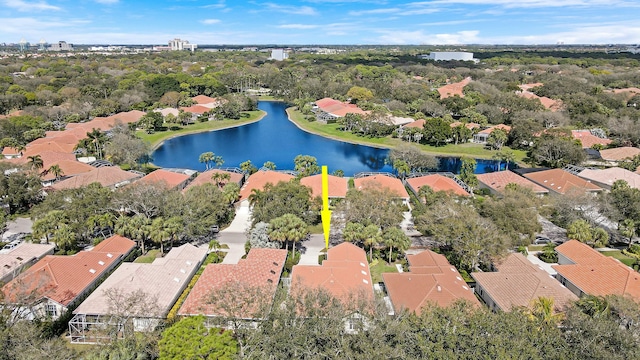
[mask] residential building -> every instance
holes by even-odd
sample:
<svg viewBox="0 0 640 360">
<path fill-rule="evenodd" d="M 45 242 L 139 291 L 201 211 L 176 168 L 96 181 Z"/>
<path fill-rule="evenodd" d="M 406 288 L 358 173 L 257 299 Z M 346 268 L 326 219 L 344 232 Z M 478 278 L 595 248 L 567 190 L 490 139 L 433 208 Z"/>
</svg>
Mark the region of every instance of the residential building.
<svg viewBox="0 0 640 360">
<path fill-rule="evenodd" d="M 488 189 L 492 194 L 497 195 L 504 191 L 505 187 L 509 184 L 514 184 L 531 190 L 536 194 L 541 195 L 549 193 L 549 190 L 509 170 L 495 172 L 482 174 L 477 174 L 476 176 L 478 180 L 480 188 Z"/>
<path fill-rule="evenodd" d="M 181 190 L 185 188 L 188 182 L 193 176 L 182 172 L 173 171 L 165 169 L 158 169 L 146 175 L 140 179 L 135 182 L 135 185 L 148 184 L 153 184 L 165 186 L 168 189 L 176 189 Z"/>
<path fill-rule="evenodd" d="M 100 184 L 104 187 L 117 188 L 128 184 L 142 177 L 142 174 L 123 170 L 115 166 L 106 166 L 104 167 L 100 167 L 59 182 L 52 185 L 51 189 L 55 190 L 70 189 L 74 189 L 87 186 L 92 183 L 96 182 Z"/>
<path fill-rule="evenodd" d="M 192 187 L 202 185 L 208 183 L 223 187 L 228 183 L 236 183 L 241 189 L 243 185 L 245 178 L 245 174 L 239 169 L 211 169 L 198 174 L 185 188 L 185 191 Z M 230 179 L 222 181 L 217 185 L 214 179 L 215 174 L 222 174 Z"/>
<path fill-rule="evenodd" d="M 529 262 L 522 254 L 512 253 L 496 265 L 497 272 L 473 272 L 471 275 L 476 282 L 475 292 L 492 311 L 509 311 L 519 307 L 530 307 L 534 301 L 541 297 L 550 298 L 554 300 L 554 310 L 558 312 L 565 311 L 572 302 L 578 300 L 576 296 L 548 273 Z"/>
<path fill-rule="evenodd" d="M 635 173 L 625 169 L 617 167 L 611 167 L 613 168 L 601 169 L 585 169 L 579 172 L 578 176 L 604 189 L 609 190 L 616 181 L 621 180 L 625 181 L 630 187 L 640 189 L 640 174 Z"/>
<path fill-rule="evenodd" d="M 312 112 L 314 112 L 318 121 L 325 123 L 330 123 L 334 122 L 339 118 L 343 117 L 347 114 L 351 113 L 354 114 L 365 115 L 370 112 L 360 109 L 357 105 L 328 98 L 324 98 L 315 102 L 312 108 Z"/>
<path fill-rule="evenodd" d="M 612 257 L 608 257 L 601 254 L 587 245 L 575 240 L 570 240 L 555 248 L 558 255 L 558 265 L 552 266 L 557 272 L 556 278 L 577 296 L 581 297 L 585 295 L 603 296 L 614 295 L 629 296 L 636 301 L 640 301 L 640 274 Z"/>
<path fill-rule="evenodd" d="M 427 186 L 435 192 L 443 191 L 452 195 L 469 197 L 471 195 L 465 188 L 471 191 L 471 188 L 458 179 L 453 177 L 453 174 L 449 177 L 438 174 L 432 174 L 423 176 L 408 178 L 405 181 L 410 190 L 415 194 L 418 195 L 420 188 Z"/>
<path fill-rule="evenodd" d="M 169 50 L 173 51 L 177 51 L 188 50 L 192 52 L 194 52 L 198 45 L 189 43 L 190 42 L 186 40 L 182 40 L 178 38 L 174 38 L 174 39 L 169 41 L 168 44 Z"/>
<path fill-rule="evenodd" d="M 146 331 L 155 329 L 161 319 L 164 319 L 187 286 L 207 255 L 207 249 L 187 244 L 174 248 L 161 258 L 157 258 L 151 263 L 124 263 L 119 267 L 90 295 L 74 311 L 74 318 L 68 323 L 71 342 L 93 343 L 100 342 L 101 337 L 108 338 L 112 333 L 100 333 L 109 326 L 117 326 L 119 336 L 126 332 L 126 328 L 136 331 Z"/>
<path fill-rule="evenodd" d="M 9 250 L 0 250 L 0 284 L 4 284 L 10 281 L 19 275 L 22 271 L 31 266 L 44 257 L 44 256 L 53 254 L 55 248 L 55 244 L 46 244 L 24 243 L 24 242 Z"/>
<path fill-rule="evenodd" d="M 19 150 L 15 148 L 11 147 L 4 147 L 2 150 L 2 156 L 6 159 L 18 158 L 22 157 L 23 150 Z"/>
<path fill-rule="evenodd" d="M 430 250 L 426 250 L 418 254 L 407 256 L 410 268 L 409 272 L 397 273 L 382 273 L 386 291 L 396 314 L 406 310 L 420 315 L 422 310 L 433 305 L 445 307 L 449 306 L 457 301 L 464 300 L 473 306 L 479 306 L 480 304 L 473 291 L 462 278 L 456 268 L 451 265 L 445 257 Z"/>
<path fill-rule="evenodd" d="M 491 133 L 495 130 L 499 129 L 504 131 L 508 134 L 511 130 L 511 127 L 507 125 L 501 124 L 497 124 L 499 125 L 492 126 L 486 129 L 482 130 L 477 133 L 473 135 L 473 142 L 482 144 L 487 143 L 487 141 Z"/>
<path fill-rule="evenodd" d="M 549 190 L 552 195 L 563 195 L 574 192 L 585 193 L 583 192 L 593 193 L 602 191 L 602 188 L 590 182 L 561 169 L 552 169 L 527 173 L 522 176 Z"/>
<path fill-rule="evenodd" d="M 272 249 L 256 248 L 250 250 L 245 259 L 241 259 L 237 264 L 209 264 L 201 275 L 178 312 L 180 316 L 204 315 L 211 318 L 220 317 L 249 321 L 260 320 L 271 306 L 274 299 L 287 256 L 287 251 L 282 249 Z M 214 295 L 216 300 L 212 301 Z"/>
<path fill-rule="evenodd" d="M 355 189 L 361 190 L 367 188 L 387 189 L 390 191 L 406 204 L 409 202 L 409 195 L 404 185 L 401 180 L 390 174 L 378 173 L 380 174 L 372 174 L 354 178 L 354 183 Z"/>
<path fill-rule="evenodd" d="M 348 190 L 348 179 L 344 177 L 340 177 L 332 175 L 327 175 L 328 187 L 328 195 L 329 199 L 341 198 L 345 198 Z M 310 188 L 312 193 L 313 198 L 322 196 L 322 174 L 311 175 L 300 179 L 300 183 Z"/>
<path fill-rule="evenodd" d="M 595 145 L 606 146 L 610 144 L 613 141 L 604 137 L 594 135 L 591 130 L 573 130 L 571 131 L 573 139 L 580 140 L 583 149 L 587 149 L 591 148 Z"/>
<path fill-rule="evenodd" d="M 48 50 L 51 51 L 73 51 L 73 45 L 68 43 L 65 41 L 59 41 L 58 43 L 54 43 L 49 46 Z"/>
<path fill-rule="evenodd" d="M 271 51 L 271 55 L 268 60 L 282 61 L 288 59 L 288 55 L 289 55 L 287 51 L 283 49 L 272 49 Z"/>
<path fill-rule="evenodd" d="M 32 319 L 36 317 L 48 317 L 55 319 L 62 315 L 71 307 L 95 288 L 96 284 L 130 254 L 136 246 L 134 241 L 118 235 L 115 235 L 102 241 L 90 251 L 82 251 L 72 256 L 47 255 L 3 287 L 3 291 L 9 300 L 24 319 Z"/>
<path fill-rule="evenodd" d="M 600 156 L 603 160 L 615 165 L 616 165 L 625 160 L 631 159 L 636 156 L 640 154 L 640 148 L 632 147 L 618 147 L 616 148 L 604 149 L 599 151 Z"/>
<path fill-rule="evenodd" d="M 478 60 L 473 58 L 474 53 L 470 52 L 434 52 L 429 53 L 428 55 L 418 55 L 419 58 L 424 60 L 425 59 L 437 61 L 469 61 L 478 62 Z"/>
<path fill-rule="evenodd" d="M 243 187 L 241 189 L 240 194 L 241 200 L 246 200 L 251 194 L 254 189 L 263 190 L 266 184 L 269 183 L 275 185 L 279 182 L 287 182 L 295 178 L 294 176 L 286 173 L 269 170 L 260 170 L 255 173 L 249 176 Z"/>
<path fill-rule="evenodd" d="M 464 97 L 463 88 L 471 82 L 471 77 L 468 77 L 457 83 L 448 84 L 437 89 L 440 95 L 440 99 L 449 98 L 447 97 L 455 96 Z"/>
</svg>

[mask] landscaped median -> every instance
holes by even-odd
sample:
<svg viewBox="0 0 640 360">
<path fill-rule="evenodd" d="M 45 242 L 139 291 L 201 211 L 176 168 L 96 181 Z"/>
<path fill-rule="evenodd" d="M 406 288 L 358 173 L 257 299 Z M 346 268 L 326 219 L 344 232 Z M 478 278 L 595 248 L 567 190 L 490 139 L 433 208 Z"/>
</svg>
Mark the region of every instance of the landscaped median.
<svg viewBox="0 0 640 360">
<path fill-rule="evenodd" d="M 243 112 L 243 114 L 248 114 L 248 117 L 242 117 L 238 120 L 228 119 L 199 122 L 185 126 L 181 126 L 176 130 L 157 131 L 150 134 L 143 130 L 136 131 L 136 135 L 140 137 L 144 141 L 150 143 L 153 149 L 154 149 L 161 145 L 165 140 L 184 135 L 197 133 L 215 130 L 219 130 L 247 124 L 260 120 L 267 114 L 261 110 L 257 110 L 255 111 L 251 111 Z"/>
<path fill-rule="evenodd" d="M 336 123 L 330 124 L 325 124 L 315 121 L 309 122 L 302 113 L 292 107 L 287 109 L 287 113 L 290 120 L 295 123 L 298 127 L 308 132 L 318 135 L 342 141 L 376 147 L 392 148 L 405 142 L 399 139 L 389 137 L 379 138 L 371 138 L 359 136 L 339 129 L 340 125 Z M 491 159 L 496 153 L 496 151 L 486 149 L 484 145 L 473 143 L 464 143 L 456 145 L 454 144 L 449 144 L 442 146 L 416 145 L 423 151 L 432 155 L 444 157 L 448 156 L 457 157 L 467 156 L 479 159 Z M 526 152 L 521 150 L 515 150 L 505 147 L 502 149 L 512 151 L 517 162 L 521 164 L 526 156 Z"/>
</svg>

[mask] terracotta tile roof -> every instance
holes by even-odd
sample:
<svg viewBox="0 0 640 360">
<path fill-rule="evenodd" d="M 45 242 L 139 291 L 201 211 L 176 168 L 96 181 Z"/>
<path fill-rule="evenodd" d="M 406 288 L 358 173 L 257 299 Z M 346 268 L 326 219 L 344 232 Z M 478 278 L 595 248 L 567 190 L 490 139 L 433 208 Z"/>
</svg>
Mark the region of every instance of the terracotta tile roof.
<svg viewBox="0 0 640 360">
<path fill-rule="evenodd" d="M 451 265 L 448 261 L 444 255 L 436 253 L 430 250 L 426 250 L 421 252 L 417 254 L 408 254 L 407 259 L 410 267 L 410 271 L 413 271 L 421 267 L 450 267 Z"/>
<path fill-rule="evenodd" d="M 633 158 L 635 156 L 640 154 L 640 148 L 632 147 L 619 147 L 615 148 L 600 150 L 600 154 L 603 160 L 612 161 L 621 161 L 627 159 Z"/>
<path fill-rule="evenodd" d="M 591 134 L 590 130 L 572 130 L 571 132 L 574 139 L 580 140 L 583 148 L 590 148 L 594 145 L 598 144 L 603 146 L 610 144 L 613 140 L 601 138 Z"/>
<path fill-rule="evenodd" d="M 479 133 L 484 134 L 489 134 L 495 130 L 498 129 L 504 130 L 507 134 L 510 132 L 511 128 L 510 126 L 503 124 L 497 124 L 499 125 L 492 126 L 479 132 Z"/>
<path fill-rule="evenodd" d="M 529 307 L 534 300 L 540 297 L 553 298 L 556 311 L 564 311 L 574 301 L 579 298 L 543 270 L 538 269 L 519 253 L 509 255 L 503 262 L 503 266 L 496 272 L 475 272 L 471 274 L 481 288 L 496 304 L 502 311 L 509 311 L 516 307 Z"/>
<path fill-rule="evenodd" d="M 319 109 L 329 114 L 336 115 L 334 116 L 342 117 L 349 113 L 360 114 L 367 114 L 370 112 L 360 109 L 357 105 L 339 101 L 329 98 L 324 98 L 315 102 Z"/>
<path fill-rule="evenodd" d="M 605 92 L 608 92 L 616 94 L 625 94 L 627 99 L 628 100 L 634 97 L 635 95 L 640 94 L 640 89 L 635 87 L 634 87 L 629 88 L 605 90 Z"/>
<path fill-rule="evenodd" d="M 630 296 L 636 301 L 640 301 L 640 274 L 623 264 L 612 258 L 608 259 L 609 264 L 596 263 L 592 265 L 588 264 L 560 265 L 551 266 L 556 270 L 558 274 L 576 287 L 581 291 L 586 294 L 598 296 L 615 295 L 626 295 Z"/>
<path fill-rule="evenodd" d="M 550 192 L 545 188 L 521 176 L 520 176 L 509 170 L 501 171 L 476 175 L 479 182 L 497 192 L 503 191 L 507 184 L 513 183 L 523 187 L 528 188 L 538 194 Z"/>
<path fill-rule="evenodd" d="M 275 185 L 279 182 L 287 182 L 294 178 L 294 176 L 284 173 L 268 170 L 264 171 L 259 171 L 251 175 L 244 184 L 240 192 L 241 200 L 247 199 L 251 194 L 252 190 L 255 189 L 263 190 L 265 185 L 268 183 Z"/>
<path fill-rule="evenodd" d="M 216 103 L 217 101 L 217 99 L 204 95 L 198 95 L 196 96 L 191 98 L 192 100 L 198 104 L 202 105 L 203 104 L 207 104 Z"/>
<path fill-rule="evenodd" d="M 410 123 L 403 126 L 405 128 L 416 128 L 420 129 L 424 128 L 425 120 L 426 119 L 420 119 Z"/>
<path fill-rule="evenodd" d="M 480 128 L 480 124 L 474 123 L 468 123 L 464 125 L 466 126 L 464 127 L 466 127 L 471 130 L 478 128 Z"/>
<path fill-rule="evenodd" d="M 199 105 L 191 105 L 193 106 L 185 107 L 181 107 L 180 109 L 185 111 L 186 112 L 194 114 L 203 114 L 210 111 L 212 109 L 210 108 L 205 106 Z"/>
<path fill-rule="evenodd" d="M 60 160 L 53 163 L 49 166 L 43 169 L 47 172 L 40 177 L 44 180 L 51 180 L 57 177 L 52 173 L 47 171 L 50 167 L 54 165 L 58 165 L 62 171 L 62 177 L 69 177 L 88 172 L 94 170 L 95 168 L 87 164 L 78 161 L 74 159 L 75 160 Z"/>
<path fill-rule="evenodd" d="M 364 188 L 371 187 L 375 187 L 388 188 L 399 197 L 403 199 L 409 199 L 409 195 L 406 190 L 400 179 L 395 178 L 390 176 L 378 174 L 379 175 L 375 175 L 354 179 L 354 184 L 356 189 L 360 190 Z"/>
<path fill-rule="evenodd" d="M 328 175 L 328 189 L 330 198 L 345 198 L 348 188 L 348 182 L 347 178 L 330 175 Z M 311 188 L 312 192 L 312 197 L 322 196 L 322 174 L 318 174 L 302 178 L 300 181 L 301 184 Z"/>
<path fill-rule="evenodd" d="M 580 172 L 578 176 L 587 180 L 590 181 L 605 185 L 612 186 L 615 181 L 620 180 L 626 181 L 629 186 L 640 189 L 640 174 L 638 174 L 622 168 L 614 167 L 613 168 L 603 169 L 586 169 Z"/>
<path fill-rule="evenodd" d="M 54 137 L 53 139 L 31 145 L 32 144 L 28 144 L 23 154 L 24 156 L 28 156 L 39 155 L 46 151 L 62 153 L 67 153 L 72 154 L 77 144 L 63 143 L 59 143 L 55 141 Z"/>
<path fill-rule="evenodd" d="M 41 158 L 43 162 L 43 170 L 47 169 L 53 165 L 63 161 L 78 162 L 74 154 L 70 153 L 65 153 L 49 151 L 43 151 L 38 154 Z"/>
<path fill-rule="evenodd" d="M 106 187 L 116 186 L 116 185 L 129 182 L 140 177 L 139 175 L 132 172 L 125 171 L 115 166 L 107 166 L 105 167 L 96 168 L 93 170 L 62 181 L 53 185 L 52 188 L 56 190 L 67 189 L 73 189 L 83 187 L 95 182 L 97 182 Z"/>
<path fill-rule="evenodd" d="M 4 147 L 2 150 L 2 155 L 7 156 L 14 156 L 22 154 L 22 150 L 19 150 L 15 148 L 9 147 Z"/>
<path fill-rule="evenodd" d="M 462 196 L 470 196 L 470 194 L 466 191 L 452 179 L 438 174 L 430 175 L 406 179 L 406 181 L 411 188 L 417 193 L 421 187 L 426 186 L 430 187 L 434 192 L 443 191 L 457 195 Z"/>
<path fill-rule="evenodd" d="M 7 115 L 0 115 L 0 119 L 4 119 L 15 116 L 20 116 L 24 114 L 24 111 L 22 110 L 17 110 L 12 112 Z"/>
<path fill-rule="evenodd" d="M 595 250 L 589 246 L 576 240 L 570 240 L 556 247 L 555 250 L 557 253 L 562 255 L 574 263 L 583 263 L 587 264 L 590 263 L 608 261 L 609 259 Z"/>
<path fill-rule="evenodd" d="M 102 252 L 114 254 L 127 254 L 136 246 L 135 242 L 125 237 L 118 235 L 114 235 L 97 244 L 91 251 L 94 252 Z"/>
<path fill-rule="evenodd" d="M 177 299 L 186 287 L 199 267 L 207 252 L 207 248 L 197 248 L 189 243 L 175 248 L 162 258 L 157 258 L 151 264 L 137 263 L 123 263 L 84 301 L 79 305 L 73 314 L 108 315 L 113 302 L 106 294 L 111 291 L 119 291 L 125 294 L 129 294 L 135 291 L 143 291 L 148 298 L 153 300 L 158 312 L 154 314 L 133 314 L 142 317 L 165 317 Z M 186 252 L 184 248 L 189 248 Z"/>
<path fill-rule="evenodd" d="M 327 291 L 336 298 L 341 300 L 346 305 L 354 304 L 356 299 L 372 300 L 374 298 L 372 282 L 368 264 L 364 250 L 350 243 L 343 243 L 328 250 L 327 258 L 321 266 L 307 265 L 297 265 L 293 267 L 291 278 L 291 292 L 295 292 L 321 288 Z"/>
<path fill-rule="evenodd" d="M 207 171 L 200 173 L 189 183 L 185 189 L 185 191 L 192 187 L 202 185 L 206 183 L 210 183 L 215 185 L 215 181 L 212 178 L 213 174 L 220 173 L 229 174 L 230 178 L 228 182 L 234 183 L 241 184 L 243 177 L 244 179 L 244 174 L 217 169 L 212 169 Z"/>
<path fill-rule="evenodd" d="M 12 279 L 14 275 L 19 274 L 23 266 L 28 266 L 37 261 L 46 255 L 54 252 L 55 244 L 50 244 L 23 243 L 6 253 L 0 253 L 0 282 L 4 282 Z"/>
<path fill-rule="evenodd" d="M 137 181 L 136 184 L 164 184 L 169 189 L 180 187 L 184 183 L 191 177 L 185 174 L 166 170 L 162 169 L 158 169 L 146 175 Z"/>
<path fill-rule="evenodd" d="M 459 82 L 446 85 L 437 89 L 440 95 L 440 98 L 443 99 L 452 96 L 457 95 L 464 98 L 463 88 L 470 83 L 472 79 L 468 77 Z"/>
<path fill-rule="evenodd" d="M 551 170 L 546 170 L 524 174 L 525 177 L 534 182 L 556 193 L 563 194 L 573 191 L 593 192 L 602 191 L 601 188 L 581 178 L 561 169 L 549 169 Z"/>
<path fill-rule="evenodd" d="M 532 92 L 528 91 L 527 89 L 523 89 L 523 85 L 519 86 L 524 90 L 516 92 L 516 94 L 522 97 L 529 99 L 535 99 L 539 100 L 544 107 L 549 110 L 553 111 L 557 111 L 561 109 L 563 104 L 561 100 L 554 100 L 550 98 L 546 97 L 541 97 Z"/>
<path fill-rule="evenodd" d="M 18 277 L 7 284 L 3 289 L 10 297 L 19 296 L 18 292 L 37 292 L 38 296 L 46 297 L 66 307 L 84 293 L 114 265 L 120 262 L 124 256 L 130 252 L 136 246 L 134 241 L 121 237 L 111 237 L 102 242 L 108 242 L 97 250 L 79 252 L 72 256 L 65 256 L 47 255 Z M 122 252 L 112 252 L 98 251 L 102 249 L 112 249 L 110 248 L 126 250 Z"/>
<path fill-rule="evenodd" d="M 287 256 L 287 251 L 280 249 L 251 249 L 246 259 L 242 259 L 236 265 L 224 264 L 211 264 L 207 266 L 184 302 L 178 313 L 183 316 L 201 314 L 208 316 L 217 316 L 221 315 L 230 316 L 240 316 L 244 318 L 253 318 L 256 310 L 253 305 L 258 301 L 252 298 L 255 290 L 262 291 L 261 297 L 273 300 Z M 208 297 L 213 291 L 220 290 L 228 291 L 227 286 L 237 290 L 233 295 L 233 300 L 236 305 L 242 304 L 246 306 L 240 306 L 235 310 L 243 314 L 227 314 L 227 310 L 208 302 Z M 238 293 L 247 290 L 246 294 Z M 244 295 L 245 299 L 239 300 Z"/>
<path fill-rule="evenodd" d="M 163 115 L 163 117 L 165 117 L 170 114 L 171 114 L 177 117 L 179 114 L 179 110 L 174 108 L 165 108 L 161 109 L 157 109 L 153 111 L 156 112 L 157 112 Z"/>
<path fill-rule="evenodd" d="M 539 82 L 537 83 L 522 84 L 518 86 L 521 90 L 526 91 L 536 87 L 539 87 L 544 85 L 545 84 Z"/>
</svg>

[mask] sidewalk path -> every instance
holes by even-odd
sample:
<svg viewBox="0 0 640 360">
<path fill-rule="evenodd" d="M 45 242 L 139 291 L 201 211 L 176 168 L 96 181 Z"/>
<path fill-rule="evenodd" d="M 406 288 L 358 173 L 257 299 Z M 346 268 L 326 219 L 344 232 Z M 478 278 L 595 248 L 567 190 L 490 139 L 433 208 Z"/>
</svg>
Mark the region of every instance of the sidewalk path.
<svg viewBox="0 0 640 360">
<path fill-rule="evenodd" d="M 301 265 L 318 265 L 318 258 L 325 246 L 324 235 L 322 234 L 312 234 L 309 239 L 300 244 L 306 249 L 301 250 L 301 257 L 299 263 Z"/>
</svg>

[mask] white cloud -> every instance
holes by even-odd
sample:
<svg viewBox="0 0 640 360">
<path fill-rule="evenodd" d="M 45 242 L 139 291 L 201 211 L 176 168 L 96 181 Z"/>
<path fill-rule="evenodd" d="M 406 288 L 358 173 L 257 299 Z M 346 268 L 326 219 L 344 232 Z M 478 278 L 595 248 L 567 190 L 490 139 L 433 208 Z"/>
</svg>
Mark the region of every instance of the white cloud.
<svg viewBox="0 0 640 360">
<path fill-rule="evenodd" d="M 510 0 L 435 0 L 433 1 L 415 2 L 407 5 L 450 5 L 454 4 L 477 5 L 502 6 L 506 8 L 519 8 L 570 7 L 640 7 L 637 2 L 625 0 L 520 0 L 516 1 Z"/>
<path fill-rule="evenodd" d="M 278 28 L 287 29 L 314 29 L 319 27 L 319 25 L 303 24 L 285 24 L 277 26 Z"/>
<path fill-rule="evenodd" d="M 211 25 L 220 23 L 221 20 L 217 19 L 205 19 L 200 21 L 201 23 L 207 25 Z"/>
<path fill-rule="evenodd" d="M 402 45 L 424 45 L 428 44 L 447 45 L 477 43 L 479 31 L 474 30 L 470 31 L 461 31 L 454 33 L 431 34 L 427 34 L 422 31 L 400 31 L 386 30 L 380 32 L 384 34 L 378 38 L 375 42 L 381 44 L 388 44 L 393 45 L 397 44 Z"/>
<path fill-rule="evenodd" d="M 21 0 L 6 0 L 2 2 L 7 6 L 16 10 L 24 12 L 37 11 L 47 11 L 45 10 L 57 11 L 62 10 L 60 7 L 48 4 L 44 1 L 36 2 L 29 2 Z"/>
<path fill-rule="evenodd" d="M 279 12 L 298 15 L 318 15 L 317 11 L 313 8 L 308 6 L 298 6 L 280 5 L 273 3 L 264 3 L 266 10 Z"/>
<path fill-rule="evenodd" d="M 115 4 L 119 2 L 119 0 L 94 0 L 98 3 L 108 5 Z"/>
<path fill-rule="evenodd" d="M 203 8 L 211 8 L 222 9 L 226 7 L 225 2 L 226 1 L 222 0 L 217 3 L 200 6 Z"/>
<path fill-rule="evenodd" d="M 349 15 L 354 16 L 369 15 L 386 14 L 396 13 L 402 10 L 399 8 L 395 7 L 393 8 L 382 8 L 369 10 L 355 11 L 351 11 L 350 10 Z"/>
</svg>

